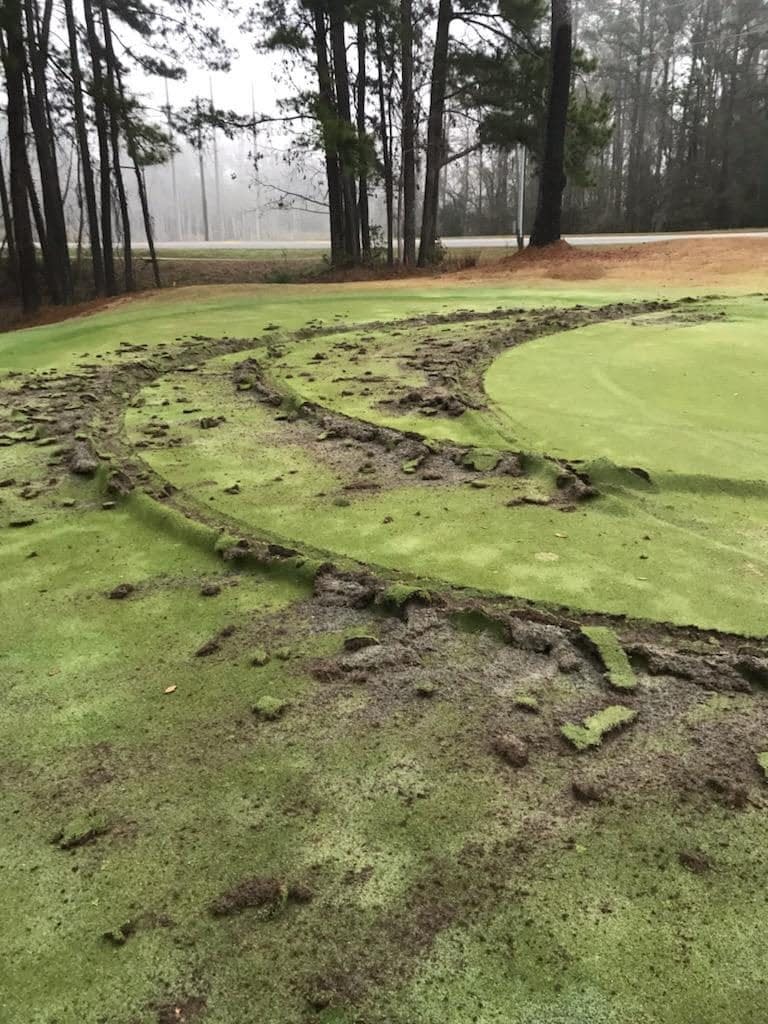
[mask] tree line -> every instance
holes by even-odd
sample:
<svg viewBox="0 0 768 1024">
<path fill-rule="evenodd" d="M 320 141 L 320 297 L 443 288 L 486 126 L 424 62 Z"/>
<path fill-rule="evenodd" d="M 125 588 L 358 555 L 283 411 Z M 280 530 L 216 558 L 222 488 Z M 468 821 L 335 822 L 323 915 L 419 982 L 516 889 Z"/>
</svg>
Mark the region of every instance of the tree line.
<svg viewBox="0 0 768 1024">
<path fill-rule="evenodd" d="M 25 310 L 34 311 L 44 295 L 54 303 L 72 303 L 77 292 L 78 279 L 87 276 L 89 293 L 108 296 L 135 288 L 130 217 L 125 176 L 134 175 L 157 286 L 161 281 L 154 253 L 152 224 L 144 167 L 167 160 L 173 148 L 171 134 L 150 117 L 125 82 L 130 72 L 180 79 L 190 54 L 212 67 L 226 67 L 231 55 L 216 29 L 203 22 L 204 0 L 166 0 L 155 6 L 140 0 L 80 0 L 76 9 L 74 0 L 4 0 L 0 6 L 0 52 L 6 97 L 7 173 L 0 154 L 0 200 L 9 273 Z M 72 259 L 66 210 L 74 192 L 78 212 L 76 266 Z M 83 259 L 84 238 L 87 242 L 87 259 Z"/>
<path fill-rule="evenodd" d="M 63 304 L 84 293 L 108 295 L 135 287 L 129 190 L 135 192 L 158 286 L 160 282 L 146 169 L 172 159 L 180 138 L 197 154 L 205 238 L 209 221 L 203 159 L 219 133 L 247 140 L 256 182 L 262 133 L 294 131 L 292 157 L 320 164 L 324 187 L 304 193 L 291 187 L 279 198 L 281 210 L 303 203 L 326 217 L 334 266 L 374 261 L 427 266 L 440 260 L 440 233 L 522 231 L 522 219 L 531 224 L 531 244 L 546 245 L 567 231 L 739 226 L 764 222 L 768 213 L 768 188 L 760 171 L 766 155 L 768 0 L 417 0 L 259 0 L 246 8 L 217 5 L 221 17 L 234 18 L 255 51 L 280 54 L 285 71 L 279 114 L 219 110 L 210 98 L 197 97 L 183 107 L 150 109 L 128 87 L 137 71 L 158 81 L 182 79 L 190 59 L 214 69 L 227 69 L 232 55 L 202 0 L 4 0 L 0 8 L 0 52 L 5 89 L 6 147 L 0 147 L 0 197 L 7 268 L 25 309 L 35 309 L 43 297 Z M 533 172 L 536 194 L 522 194 Z"/>
</svg>

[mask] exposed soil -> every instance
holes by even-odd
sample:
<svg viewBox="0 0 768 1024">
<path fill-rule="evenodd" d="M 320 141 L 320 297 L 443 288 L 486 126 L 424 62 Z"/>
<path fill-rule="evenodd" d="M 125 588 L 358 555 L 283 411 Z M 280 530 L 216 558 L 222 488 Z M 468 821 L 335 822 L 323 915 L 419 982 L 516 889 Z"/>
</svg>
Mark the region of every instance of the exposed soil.
<svg viewBox="0 0 768 1024">
<path fill-rule="evenodd" d="M 244 880 L 217 898 L 211 905 L 211 913 L 215 916 L 228 916 L 240 913 L 248 908 L 265 908 L 273 911 L 285 897 L 285 891 L 281 882 L 274 878 L 265 878 L 255 877 Z"/>
</svg>

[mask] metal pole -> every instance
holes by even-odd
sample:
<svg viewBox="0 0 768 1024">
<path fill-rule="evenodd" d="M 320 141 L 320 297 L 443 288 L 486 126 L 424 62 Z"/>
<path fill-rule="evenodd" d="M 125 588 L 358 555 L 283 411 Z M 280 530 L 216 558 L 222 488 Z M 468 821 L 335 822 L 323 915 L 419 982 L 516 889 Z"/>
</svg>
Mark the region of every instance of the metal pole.
<svg viewBox="0 0 768 1024">
<path fill-rule="evenodd" d="M 518 144 L 516 151 L 517 175 L 517 212 L 516 223 L 517 241 L 518 249 L 523 249 L 524 245 L 524 213 L 525 195 L 527 151 L 523 144 Z"/>
<path fill-rule="evenodd" d="M 261 191 L 258 179 L 258 133 L 256 125 L 255 98 L 254 87 L 252 82 L 251 89 L 252 111 L 252 156 L 255 180 L 255 201 L 256 223 L 256 240 L 261 240 Z"/>
</svg>

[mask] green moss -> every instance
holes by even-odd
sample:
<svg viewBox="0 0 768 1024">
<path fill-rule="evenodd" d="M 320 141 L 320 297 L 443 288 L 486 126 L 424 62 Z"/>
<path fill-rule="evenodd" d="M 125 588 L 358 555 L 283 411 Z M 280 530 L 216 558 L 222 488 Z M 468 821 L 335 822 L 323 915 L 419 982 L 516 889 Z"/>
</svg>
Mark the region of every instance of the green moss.
<svg viewBox="0 0 768 1024">
<path fill-rule="evenodd" d="M 537 698 L 528 694 L 517 694 L 513 699 L 514 706 L 531 713 L 538 713 L 540 710 L 540 704 Z"/>
<path fill-rule="evenodd" d="M 498 450 L 488 449 L 476 449 L 466 452 L 462 459 L 462 465 L 480 472 L 489 472 L 496 468 L 501 458 L 501 454 Z"/>
<path fill-rule="evenodd" d="M 263 667 L 269 662 L 270 656 L 265 648 L 260 647 L 255 649 L 251 652 L 250 659 L 250 664 L 256 667 Z"/>
<path fill-rule="evenodd" d="M 289 701 L 269 695 L 264 695 L 256 701 L 253 707 L 253 711 L 256 716 L 264 720 L 274 720 L 281 717 L 290 705 Z"/>
<path fill-rule="evenodd" d="M 95 814 L 81 814 L 73 820 L 66 823 L 63 828 L 53 836 L 52 841 L 62 849 L 72 849 L 86 844 L 95 840 L 109 831 L 110 824 L 106 816 Z"/>
<path fill-rule="evenodd" d="M 633 722 L 637 716 L 637 711 L 621 705 L 612 705 L 585 719 L 581 725 L 569 723 L 561 727 L 561 733 L 577 750 L 581 751 L 595 747 L 600 746 L 605 735 L 610 732 L 626 726 Z"/>
<path fill-rule="evenodd" d="M 583 626 L 582 630 L 583 635 L 594 645 L 605 668 L 609 682 L 615 689 L 631 690 L 635 689 L 637 684 L 635 675 L 627 656 L 614 631 L 608 627 L 598 626 Z"/>
<path fill-rule="evenodd" d="M 401 583 L 394 583 L 387 588 L 381 596 L 381 603 L 387 606 L 399 608 L 412 600 L 419 600 L 428 603 L 431 599 L 429 592 L 417 586 Z"/>
</svg>

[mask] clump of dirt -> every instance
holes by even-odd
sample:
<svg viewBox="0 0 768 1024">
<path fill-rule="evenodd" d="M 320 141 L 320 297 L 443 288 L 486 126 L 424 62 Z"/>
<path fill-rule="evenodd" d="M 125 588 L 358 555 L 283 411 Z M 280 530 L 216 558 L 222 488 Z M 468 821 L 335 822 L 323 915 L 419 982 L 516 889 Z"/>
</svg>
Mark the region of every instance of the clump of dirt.
<svg viewBox="0 0 768 1024">
<path fill-rule="evenodd" d="M 322 604 L 339 607 L 366 608 L 375 601 L 379 588 L 375 579 L 372 575 L 364 573 L 338 572 L 331 566 L 322 566 L 315 576 L 313 588 L 315 598 Z"/>
<path fill-rule="evenodd" d="M 124 497 L 131 493 L 135 486 L 133 481 L 129 474 L 123 470 L 115 470 L 109 476 L 106 483 L 106 490 L 108 494 L 120 497 Z"/>
<path fill-rule="evenodd" d="M 673 676 L 687 680 L 705 689 L 726 692 L 751 692 L 753 685 L 764 686 L 768 676 L 768 656 L 763 651 L 756 654 L 745 654 L 742 650 L 714 652 L 710 654 L 683 653 L 657 644 L 640 642 L 632 645 L 629 652 L 643 667 L 648 674 L 655 676 Z"/>
<path fill-rule="evenodd" d="M 602 803 L 606 798 L 606 793 L 603 787 L 588 779 L 575 779 L 571 785 L 571 791 L 574 798 L 581 803 Z"/>
<path fill-rule="evenodd" d="M 58 831 L 51 838 L 51 843 L 56 845 L 59 849 L 69 851 L 93 843 L 102 836 L 110 832 L 111 828 L 108 822 L 99 819 L 88 822 L 77 824 L 67 829 Z"/>
<path fill-rule="evenodd" d="M 177 999 L 172 1001 L 155 1004 L 154 1008 L 157 1014 L 157 1024 L 190 1024 L 205 1014 L 207 1007 L 207 1001 L 202 995 Z"/>
<path fill-rule="evenodd" d="M 229 625 L 224 627 L 208 640 L 203 643 L 195 652 L 195 657 L 205 657 L 218 652 L 221 648 L 223 640 L 233 635 L 235 631 L 235 626 Z"/>
<path fill-rule="evenodd" d="M 215 916 L 230 916 L 242 913 L 245 909 L 256 908 L 265 908 L 273 912 L 285 901 L 287 895 L 285 887 L 278 879 L 271 877 L 253 877 L 244 880 L 220 895 L 210 906 L 211 913 Z"/>
<path fill-rule="evenodd" d="M 314 898 L 314 891 L 303 883 L 292 883 L 287 885 L 273 877 L 250 877 L 220 895 L 210 906 L 210 912 L 215 916 L 220 917 L 237 915 L 248 909 L 261 909 L 273 914 L 287 902 L 308 903 Z"/>
<path fill-rule="evenodd" d="M 506 763 L 515 768 L 523 768 L 528 762 L 529 758 L 528 747 L 521 739 L 511 734 L 503 734 L 495 737 L 492 742 L 492 750 Z"/>
<path fill-rule="evenodd" d="M 687 870 L 695 874 L 703 874 L 711 870 L 713 866 L 712 862 L 708 855 L 699 850 L 681 850 L 678 855 L 678 859 L 681 865 Z"/>
<path fill-rule="evenodd" d="M 108 598 L 114 600 L 123 600 L 135 592 L 136 588 L 135 585 L 128 582 L 124 582 L 115 586 L 108 594 Z"/>
<path fill-rule="evenodd" d="M 84 442 L 80 442 L 74 446 L 69 464 L 72 473 L 83 476 L 93 476 L 99 467 L 100 461 L 89 444 Z"/>
</svg>

